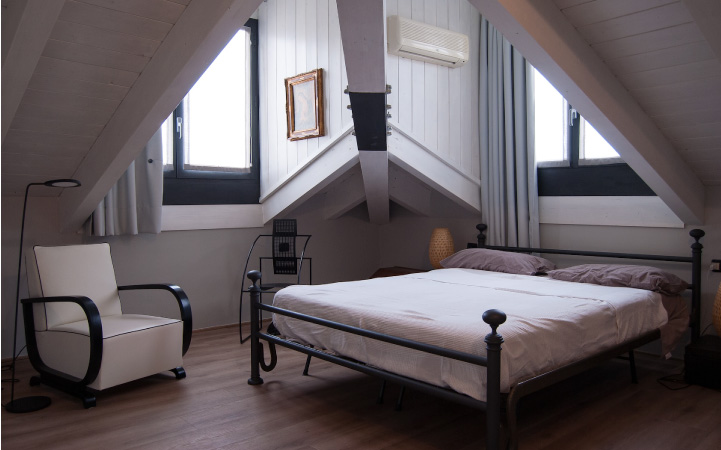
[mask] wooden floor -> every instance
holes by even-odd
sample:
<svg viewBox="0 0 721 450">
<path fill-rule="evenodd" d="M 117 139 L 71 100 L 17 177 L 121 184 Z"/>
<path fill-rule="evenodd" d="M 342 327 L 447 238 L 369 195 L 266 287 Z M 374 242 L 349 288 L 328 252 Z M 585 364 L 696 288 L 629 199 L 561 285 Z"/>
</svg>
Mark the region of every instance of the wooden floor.
<svg viewBox="0 0 721 450">
<path fill-rule="evenodd" d="M 18 362 L 16 397 L 28 395 L 49 395 L 53 402 L 49 408 L 29 414 L 11 414 L 2 409 L 2 449 L 261 449 L 333 450 L 342 449 L 483 449 L 484 421 L 483 413 L 417 392 L 407 391 L 402 412 L 393 411 L 398 388 L 389 385 L 384 405 L 375 404 L 380 380 L 314 359 L 309 377 L 300 376 L 306 356 L 280 348 L 278 368 L 263 375 L 266 384 L 249 387 L 249 344 L 239 346 L 236 328 L 226 328 L 194 333 L 192 347 L 184 359 L 188 377 L 178 382 L 170 375 L 158 375 L 100 393 L 96 407 L 85 411 L 77 400 L 43 386 L 28 387 L 28 378 L 33 373 L 26 359 Z M 721 448 L 721 392 L 694 386 L 672 392 L 657 382 L 657 378 L 681 371 L 680 361 L 668 362 L 640 354 L 638 360 L 640 384 L 630 384 L 627 363 L 618 359 L 521 401 L 520 407 L 521 449 L 590 449 L 717 450 Z M 3 381 L 2 403 L 9 401 L 10 383 Z M 3 371 L 3 380 L 10 376 L 8 371 Z"/>
</svg>

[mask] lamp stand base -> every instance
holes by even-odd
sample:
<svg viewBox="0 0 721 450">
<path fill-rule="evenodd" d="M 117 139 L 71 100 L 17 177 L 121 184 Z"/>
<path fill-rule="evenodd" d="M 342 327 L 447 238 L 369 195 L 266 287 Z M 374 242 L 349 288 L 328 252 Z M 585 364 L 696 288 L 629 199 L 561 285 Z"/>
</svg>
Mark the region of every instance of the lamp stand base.
<svg viewBox="0 0 721 450">
<path fill-rule="evenodd" d="M 44 396 L 31 396 L 16 399 L 10 402 L 5 405 L 5 410 L 12 413 L 25 413 L 37 411 L 48 407 L 51 403 L 51 398 Z"/>
</svg>

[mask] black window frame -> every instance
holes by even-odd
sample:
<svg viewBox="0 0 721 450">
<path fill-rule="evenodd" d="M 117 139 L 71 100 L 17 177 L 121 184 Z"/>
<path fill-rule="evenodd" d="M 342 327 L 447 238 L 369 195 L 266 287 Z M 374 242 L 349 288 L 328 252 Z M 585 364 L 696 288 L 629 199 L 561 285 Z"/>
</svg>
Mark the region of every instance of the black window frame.
<svg viewBox="0 0 721 450">
<path fill-rule="evenodd" d="M 553 165 L 537 167 L 538 196 L 657 196 L 654 192 L 635 172 L 629 165 L 621 160 L 616 162 L 601 164 L 580 164 L 580 138 L 581 118 L 580 114 L 571 114 L 575 111 L 570 104 L 568 111 L 569 115 L 567 135 L 567 144 L 569 152 L 567 165 L 559 166 Z"/>
<path fill-rule="evenodd" d="M 250 36 L 250 117 L 251 163 L 250 171 L 241 173 L 235 172 L 191 170 L 184 169 L 181 164 L 174 163 L 172 169 L 164 171 L 163 205 L 206 205 L 229 204 L 259 204 L 260 194 L 260 157 L 259 104 L 258 41 L 258 19 L 249 19 L 243 26 L 249 29 Z M 182 161 L 182 144 L 177 132 L 173 132 L 173 162 Z M 185 98 L 172 114 L 172 123 L 174 127 L 178 117 L 183 117 Z"/>
</svg>

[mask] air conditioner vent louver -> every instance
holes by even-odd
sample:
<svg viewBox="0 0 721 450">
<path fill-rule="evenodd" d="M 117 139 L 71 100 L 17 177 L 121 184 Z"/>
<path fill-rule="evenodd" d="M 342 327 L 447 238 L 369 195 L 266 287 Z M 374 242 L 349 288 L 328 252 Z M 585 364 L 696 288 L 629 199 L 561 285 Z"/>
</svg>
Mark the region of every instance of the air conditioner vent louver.
<svg viewBox="0 0 721 450">
<path fill-rule="evenodd" d="M 469 45 L 468 36 L 441 28 L 397 16 L 389 16 L 388 21 L 388 52 L 399 56 L 452 67 L 459 67 L 468 61 L 469 53 Z"/>
</svg>

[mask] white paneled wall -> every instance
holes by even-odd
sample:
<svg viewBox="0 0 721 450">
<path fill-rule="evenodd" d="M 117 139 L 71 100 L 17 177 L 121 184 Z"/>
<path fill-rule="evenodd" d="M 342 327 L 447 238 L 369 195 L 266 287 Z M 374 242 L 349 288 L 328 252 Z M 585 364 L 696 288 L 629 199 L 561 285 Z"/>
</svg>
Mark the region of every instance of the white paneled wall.
<svg viewBox="0 0 721 450">
<path fill-rule="evenodd" d="M 352 125 L 348 96 L 342 93 L 348 83 L 338 21 L 337 7 L 334 0 L 268 0 L 259 7 L 260 53 L 261 177 L 261 197 L 267 195 L 291 176 L 307 162 L 324 150 Z M 480 13 L 465 0 L 387 0 L 387 15 L 398 15 L 466 34 L 470 37 L 470 60 L 465 66 L 455 69 L 388 55 L 386 61 L 386 80 L 393 88 L 387 100 L 392 105 L 390 122 L 435 155 L 460 172 L 474 179 L 480 179 L 478 120 L 478 98 Z M 284 79 L 317 68 L 324 69 L 324 84 L 326 133 L 324 137 L 291 142 L 287 138 Z"/>
<path fill-rule="evenodd" d="M 475 179 L 480 179 L 478 119 L 479 77 L 479 45 L 480 13 L 465 0 L 387 0 L 386 16 L 397 15 L 468 35 L 470 43 L 470 59 L 462 68 L 452 68 L 411 60 L 388 54 L 386 58 L 386 81 L 393 87 L 387 102 L 392 105 L 390 122 L 459 171 Z"/>
<path fill-rule="evenodd" d="M 347 108 L 350 99 L 343 92 L 347 84 L 347 78 L 340 36 L 337 8 L 334 0 L 269 0 L 261 4 L 259 11 L 260 68 L 261 196 L 265 195 L 311 158 L 326 148 L 345 130 L 352 125 L 351 113 Z M 283 79 L 321 67 L 324 72 L 324 107 L 326 136 L 298 141 L 288 141 L 287 136 L 285 88 Z"/>
</svg>

